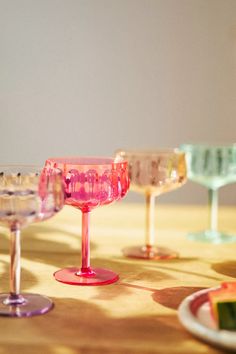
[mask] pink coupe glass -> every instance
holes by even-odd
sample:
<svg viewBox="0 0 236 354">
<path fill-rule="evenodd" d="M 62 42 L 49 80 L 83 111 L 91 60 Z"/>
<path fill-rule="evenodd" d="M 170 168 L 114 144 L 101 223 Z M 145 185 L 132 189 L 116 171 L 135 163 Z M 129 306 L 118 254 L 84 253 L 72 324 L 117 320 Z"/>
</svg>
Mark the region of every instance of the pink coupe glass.
<svg viewBox="0 0 236 354">
<path fill-rule="evenodd" d="M 117 281 L 119 277 L 113 271 L 101 268 L 91 268 L 90 263 L 90 240 L 89 225 L 90 211 L 99 206 L 109 204 L 124 197 L 128 191 L 129 185 L 127 162 L 120 158 L 84 157 L 75 157 L 71 158 L 51 158 L 46 161 L 46 166 L 56 167 L 62 170 L 64 176 L 65 186 L 65 204 L 70 205 L 82 211 L 82 263 L 81 268 L 73 267 L 62 269 L 54 273 L 55 279 L 61 282 L 74 285 L 100 285 L 109 284 Z"/>
</svg>

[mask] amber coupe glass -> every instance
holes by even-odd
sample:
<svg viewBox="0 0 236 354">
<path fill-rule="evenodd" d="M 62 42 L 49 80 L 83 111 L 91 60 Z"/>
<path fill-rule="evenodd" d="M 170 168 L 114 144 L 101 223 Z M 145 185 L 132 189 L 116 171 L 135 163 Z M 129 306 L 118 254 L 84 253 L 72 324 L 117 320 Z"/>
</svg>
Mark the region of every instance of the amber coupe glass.
<svg viewBox="0 0 236 354">
<path fill-rule="evenodd" d="M 124 255 L 128 257 L 150 259 L 168 259 L 178 257 L 177 253 L 169 249 L 162 247 L 158 247 L 154 245 L 155 239 L 154 217 L 155 207 L 155 197 L 180 187 L 186 182 L 186 171 L 185 154 L 175 149 L 171 150 L 141 151 L 123 150 L 119 150 L 115 153 L 117 157 L 121 157 L 127 160 L 129 164 L 129 173 L 131 184 L 131 190 L 144 194 L 146 198 L 146 238 L 144 246 L 137 246 L 126 248 L 124 250 Z"/>
<path fill-rule="evenodd" d="M 51 158 L 46 161 L 46 166 L 57 167 L 62 170 L 66 187 L 66 196 L 65 203 L 79 209 L 82 213 L 82 261 L 81 268 L 76 267 L 61 269 L 54 274 L 56 280 L 65 283 L 75 285 L 101 285 L 113 283 L 119 279 L 118 275 L 110 270 L 102 268 L 92 268 L 90 265 L 90 225 L 89 221 L 90 217 L 90 213 L 94 208 L 114 202 L 124 197 L 128 191 L 129 185 L 128 171 L 127 162 L 122 158 L 83 157 L 76 157 L 72 158 Z"/>
</svg>

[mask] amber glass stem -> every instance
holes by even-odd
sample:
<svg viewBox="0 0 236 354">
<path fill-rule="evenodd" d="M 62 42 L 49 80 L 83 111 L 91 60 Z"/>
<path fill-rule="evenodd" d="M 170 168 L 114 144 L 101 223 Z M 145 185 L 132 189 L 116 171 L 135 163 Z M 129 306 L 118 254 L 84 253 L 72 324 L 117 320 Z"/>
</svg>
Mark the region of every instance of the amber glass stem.
<svg viewBox="0 0 236 354">
<path fill-rule="evenodd" d="M 152 248 L 150 247 L 154 246 L 155 238 L 154 216 L 155 210 L 155 196 L 148 194 L 146 194 L 146 247 L 148 248 Z"/>
</svg>

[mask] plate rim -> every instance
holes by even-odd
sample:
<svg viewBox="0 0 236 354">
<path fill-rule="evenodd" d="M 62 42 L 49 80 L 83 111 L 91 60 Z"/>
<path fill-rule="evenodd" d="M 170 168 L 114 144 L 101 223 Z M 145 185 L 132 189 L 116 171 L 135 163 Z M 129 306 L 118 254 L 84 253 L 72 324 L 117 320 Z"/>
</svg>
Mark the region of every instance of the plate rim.
<svg viewBox="0 0 236 354">
<path fill-rule="evenodd" d="M 193 313 L 190 308 L 192 303 L 197 299 L 205 295 L 209 292 L 213 290 L 219 289 L 219 287 L 215 287 L 213 288 L 209 288 L 198 291 L 186 297 L 181 303 L 178 309 L 178 316 L 180 321 L 185 328 L 194 335 L 200 339 L 204 340 L 204 341 L 214 345 L 214 346 L 218 346 L 222 348 L 226 348 L 232 350 L 236 350 L 236 333 L 225 330 L 213 329 L 206 326 L 201 323 Z M 202 302 L 205 303 L 206 301 Z"/>
</svg>

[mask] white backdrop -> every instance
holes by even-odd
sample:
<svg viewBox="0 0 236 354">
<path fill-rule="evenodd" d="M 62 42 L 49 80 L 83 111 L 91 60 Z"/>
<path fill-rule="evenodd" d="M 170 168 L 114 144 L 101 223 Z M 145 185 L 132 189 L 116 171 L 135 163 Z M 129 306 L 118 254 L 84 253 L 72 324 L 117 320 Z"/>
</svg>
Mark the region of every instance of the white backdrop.
<svg viewBox="0 0 236 354">
<path fill-rule="evenodd" d="M 43 163 L 46 158 L 54 155 L 111 155 L 115 149 L 121 147 L 144 148 L 173 147 L 185 142 L 234 142 L 236 132 L 236 0 L 20 0 L 0 0 L 0 110 L 1 148 L 0 163 Z M 183 189 L 162 196 L 162 201 L 190 203 L 205 202 L 206 191 L 198 185 L 189 183 Z M 236 184 L 221 190 L 221 203 L 236 203 Z"/>
</svg>

